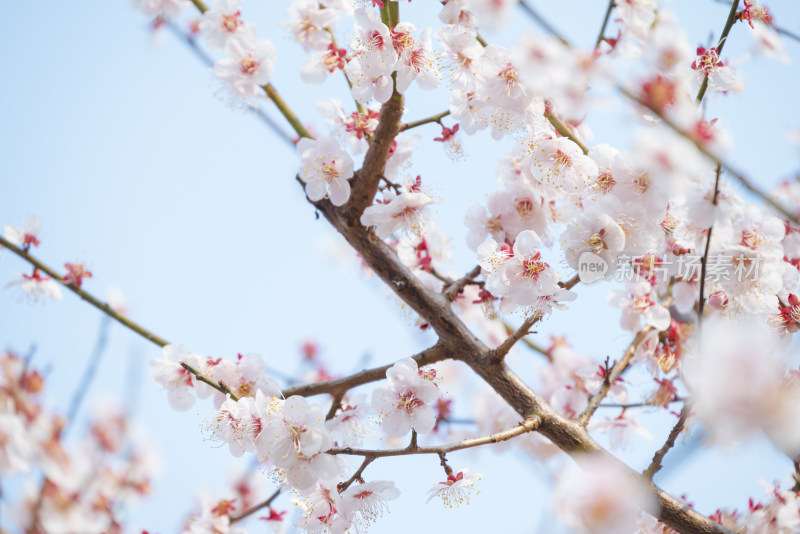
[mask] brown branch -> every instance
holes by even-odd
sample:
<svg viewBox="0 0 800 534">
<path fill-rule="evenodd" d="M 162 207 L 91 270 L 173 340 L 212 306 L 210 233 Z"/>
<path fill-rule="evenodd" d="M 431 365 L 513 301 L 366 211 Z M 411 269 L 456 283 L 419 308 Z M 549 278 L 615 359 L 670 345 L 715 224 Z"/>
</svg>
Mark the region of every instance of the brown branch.
<svg viewBox="0 0 800 534">
<path fill-rule="evenodd" d="M 402 129 L 401 120 L 404 108 L 404 101 L 403 96 L 395 91 L 394 95 L 385 103 L 381 107 L 379 121 L 364 159 L 362 167 L 355 175 L 351 182 L 351 195 L 346 205 L 342 208 L 351 222 L 357 222 L 365 208 L 371 205 L 378 190 L 379 184 L 384 174 L 385 167 L 393 142 Z"/>
<path fill-rule="evenodd" d="M 530 333 L 530 328 L 542 318 L 541 314 L 537 313 L 526 318 L 517 330 L 505 340 L 495 349 L 489 352 L 492 357 L 498 360 L 502 360 L 519 340 L 523 338 Z"/>
<path fill-rule="evenodd" d="M 519 0 L 519 5 L 526 13 L 544 29 L 562 42 L 566 46 L 570 46 L 569 41 L 565 38 L 547 21 L 525 0 Z"/>
<path fill-rule="evenodd" d="M 293 395 L 298 395 L 306 397 L 322 394 L 330 394 L 335 396 L 342 396 L 349 390 L 361 385 L 381 380 L 386 378 L 386 372 L 393 364 L 362 371 L 344 378 L 322 382 L 291 387 L 283 391 L 283 396 L 287 398 Z M 417 354 L 412 357 L 420 367 L 453 357 L 446 352 L 441 345 L 437 344 Z"/>
<path fill-rule="evenodd" d="M 487 436 L 469 439 L 447 445 L 424 447 L 415 446 L 413 442 L 407 448 L 398 449 L 370 450 L 347 447 L 343 448 L 333 448 L 327 451 L 328 454 L 337 455 L 354 455 L 372 459 L 384 457 L 425 454 L 433 454 L 440 455 L 459 450 L 505 441 L 525 433 L 537 430 L 541 422 L 539 416 L 531 416 L 518 425 L 507 430 Z"/>
<path fill-rule="evenodd" d="M 597 37 L 595 44 L 595 49 L 599 48 L 604 38 L 604 34 L 612 12 L 615 4 L 615 0 L 609 0 L 608 6 L 605 14 L 604 19 Z"/>
<path fill-rule="evenodd" d="M 552 356 L 549 351 L 543 348 L 537 344 L 523 336 L 520 340 L 527 346 L 531 349 L 539 353 L 544 356 L 549 360 L 552 360 Z M 503 326 L 507 334 L 511 335 L 515 332 L 514 328 L 508 323 L 502 319 Z"/>
<path fill-rule="evenodd" d="M 401 131 L 405 131 L 411 129 L 427 124 L 432 123 L 438 123 L 443 118 L 449 115 L 452 111 L 448 110 L 429 117 L 415 121 L 410 122 L 402 125 Z"/>
<path fill-rule="evenodd" d="M 20 257 L 61 284 L 62 286 L 76 294 L 81 298 L 110 317 L 158 346 L 163 347 L 170 343 L 134 322 L 113 309 L 110 305 L 100 300 L 74 284 L 68 283 L 54 270 L 30 254 L 30 253 L 19 248 L 0 235 L 0 245 L 7 248 Z"/>
<path fill-rule="evenodd" d="M 233 524 L 242 520 L 248 517 L 258 511 L 264 508 L 269 507 L 272 503 L 280 494 L 282 490 L 282 487 L 280 487 L 275 490 L 271 496 L 261 503 L 258 504 L 241 514 L 237 516 L 230 517 L 230 524 Z"/>
<path fill-rule="evenodd" d="M 365 456 L 363 462 L 353 475 L 346 481 L 338 485 L 337 489 L 340 494 L 350 487 L 356 480 L 363 482 L 363 477 L 362 479 L 363 472 L 369 464 L 373 462 L 377 458 L 370 456 Z"/>
<path fill-rule="evenodd" d="M 677 438 L 684 429 L 689 413 L 690 415 L 691 408 L 688 403 L 684 403 L 684 405 L 678 420 L 670 432 L 666 441 L 662 447 L 656 452 L 648 468 L 643 472 L 643 476 L 652 479 L 655 474 L 661 469 L 663 460 L 670 449 L 674 447 Z"/>
<path fill-rule="evenodd" d="M 481 266 L 476 266 L 463 277 L 455 281 L 450 282 L 442 291 L 442 295 L 448 300 L 452 302 L 465 287 L 473 282 L 474 278 L 480 274 L 481 270 Z"/>
<path fill-rule="evenodd" d="M 701 259 L 701 274 L 699 291 L 698 314 L 698 331 L 702 331 L 702 326 L 705 300 L 705 282 L 707 267 L 707 263 L 712 235 L 713 228 L 713 224 L 707 229 L 707 238 L 704 253 Z M 718 193 L 719 183 L 721 172 L 721 167 L 717 164 L 714 190 L 712 203 L 716 208 Z"/>
<path fill-rule="evenodd" d="M 736 13 L 739 4 L 739 0 L 736 0 L 731 3 L 731 8 L 727 19 L 716 48 L 718 54 L 720 54 L 732 27 L 736 20 Z M 701 103 L 708 87 L 708 76 L 705 76 L 696 97 L 696 101 L 699 105 Z"/>
<path fill-rule="evenodd" d="M 578 423 L 584 426 L 588 423 L 592 416 L 608 393 L 611 387 L 627 368 L 639 345 L 654 328 L 648 325 L 642 329 L 637 333 L 621 358 L 606 375 L 605 379 L 598 392 L 591 397 L 585 410 L 576 419 Z M 672 296 L 665 298 L 663 305 L 668 308 L 672 301 Z"/>
<path fill-rule="evenodd" d="M 219 392 L 227 396 L 230 396 L 234 401 L 238 401 L 239 397 L 231 391 L 229 387 L 222 382 L 218 382 L 213 380 L 201 373 L 185 362 L 181 361 L 180 364 L 185 370 L 194 375 L 197 380 L 208 385 Z"/>
</svg>

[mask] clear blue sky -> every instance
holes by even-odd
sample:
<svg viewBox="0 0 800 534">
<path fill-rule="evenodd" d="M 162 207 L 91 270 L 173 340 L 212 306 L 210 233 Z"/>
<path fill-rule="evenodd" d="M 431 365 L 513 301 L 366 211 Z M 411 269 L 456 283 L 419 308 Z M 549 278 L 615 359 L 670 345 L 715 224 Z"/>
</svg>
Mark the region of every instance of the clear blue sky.
<svg viewBox="0 0 800 534">
<path fill-rule="evenodd" d="M 125 0 L 80 2 L 17 2 L 7 5 L 0 26 L 0 224 L 22 225 L 32 215 L 44 224 L 38 257 L 58 268 L 66 261 L 84 261 L 95 274 L 86 287 L 102 297 L 110 284 L 120 287 L 131 303 L 132 317 L 167 339 L 203 354 L 232 357 L 238 352 L 259 352 L 274 367 L 290 373 L 297 369 L 298 346 L 307 336 L 318 340 L 333 371 L 340 373 L 397 360 L 433 343 L 432 335 L 418 334 L 375 279 L 367 281 L 341 268 L 322 249 L 333 235 L 324 220 L 316 220 L 293 176 L 298 168 L 295 154 L 250 115 L 230 110 L 215 94 L 219 86 L 184 45 L 165 32 L 154 43 L 146 19 Z M 129 383 L 139 384 L 137 421 L 163 459 L 152 498 L 129 513 L 130 531 L 174 532 L 193 505 L 196 488 L 222 489 L 235 462 L 225 449 L 202 440 L 198 423 L 211 412 L 211 404 L 200 402 L 186 414 L 170 410 L 164 393 L 151 383 L 146 363 L 160 355 L 158 348 L 115 324 L 107 351 L 86 405 L 117 398 Z M 452 463 L 487 474 L 472 505 L 455 512 L 424 502 L 426 490 L 443 476 L 434 458 L 395 458 L 369 466 L 368 478 L 394 478 L 403 494 L 372 532 L 431 531 L 442 528 L 467 531 L 547 532 L 547 468 L 513 452 L 496 455 L 465 452 L 452 455 Z M 759 59 L 741 66 L 747 92 L 708 100 L 709 114 L 731 129 L 736 143 L 729 159 L 766 188 L 798 170 L 798 151 L 785 140 L 786 127 L 800 128 L 795 100 L 800 78 L 797 66 Z M 64 411 L 92 348 L 100 320 L 99 313 L 68 293 L 62 301 L 31 305 L 18 302 L 11 290 L 0 291 L 0 347 L 23 351 L 36 344 L 35 365 L 48 368 L 48 399 L 54 409 Z M 761 496 L 758 477 L 787 479 L 788 461 L 766 461 L 770 446 L 757 440 L 746 447 L 691 455 L 656 479 L 670 492 L 687 494 L 705 514 L 722 505 L 744 507 L 748 496 Z M 510 140 L 494 146 L 485 132 L 465 141 L 467 163 L 452 163 L 437 144 L 423 142 L 415 153 L 413 167 L 447 203 L 438 207 L 439 221 L 453 234 L 456 251 L 452 272 L 467 272 L 476 262 L 464 241 L 463 216 L 467 207 L 495 189 L 494 160 L 511 146 Z M 349 98 L 338 76 L 319 88 L 299 84 L 298 72 L 305 56 L 281 26 L 288 1 L 244 2 L 243 15 L 280 49 L 273 82 L 303 119 L 325 129 L 315 112 L 316 101 L 331 97 Z M 597 358 L 614 357 L 630 339 L 617 326 L 618 312 L 605 309 L 605 286 L 580 287 L 580 299 L 542 325 L 537 339 L 545 345 L 550 334 L 566 334 L 578 349 Z M 599 0 L 533 3 L 574 42 L 588 46 L 594 42 L 607 2 Z M 694 44 L 706 44 L 720 32 L 728 7 L 709 0 L 671 3 Z M 627 147 L 632 133 L 623 111 L 613 108 L 588 116 L 597 141 Z M 635 467 L 643 467 L 668 431 L 669 419 L 654 415 L 648 426 L 656 437 L 652 443 L 639 440 L 624 458 Z M 412 90 L 408 95 L 408 118 L 415 119 L 447 109 L 446 90 L 431 95 Z M 778 23 L 797 32 L 800 27 L 800 4 L 785 0 L 770 4 Z M 400 8 L 416 25 L 437 24 L 434 2 L 415 1 Z M 752 42 L 747 27 L 735 27 L 724 55 L 739 58 Z M 485 37 L 506 45 L 533 26 L 520 12 L 506 32 Z M 0 254 L 0 287 L 28 268 L 11 254 Z M 20 478 L 4 483 L 0 523 L 6 526 L 6 501 L 18 498 Z M 528 378 L 538 356 L 520 352 L 513 366 Z M 456 404 L 459 414 L 469 418 L 471 407 L 466 400 Z M 798 43 L 786 41 L 789 54 L 800 59 Z M 440 132 L 431 125 L 420 132 L 428 139 Z M 342 27 L 341 42 L 348 43 L 351 30 Z"/>
</svg>

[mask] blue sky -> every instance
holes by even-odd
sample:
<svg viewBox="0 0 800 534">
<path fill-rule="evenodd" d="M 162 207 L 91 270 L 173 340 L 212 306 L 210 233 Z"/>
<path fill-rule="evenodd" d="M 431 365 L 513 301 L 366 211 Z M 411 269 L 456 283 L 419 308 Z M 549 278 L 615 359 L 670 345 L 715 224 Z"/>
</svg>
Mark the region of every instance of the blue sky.
<svg viewBox="0 0 800 534">
<path fill-rule="evenodd" d="M 165 32 L 154 39 L 143 16 L 125 0 L 81 2 L 15 2 L 0 21 L 0 224 L 22 225 L 32 215 L 44 224 L 38 257 L 58 268 L 66 261 L 84 261 L 95 274 L 85 287 L 102 297 L 109 285 L 119 286 L 130 302 L 132 317 L 165 338 L 202 354 L 232 357 L 238 352 L 260 352 L 271 366 L 290 373 L 298 368 L 298 346 L 307 336 L 318 340 L 333 371 L 340 373 L 397 360 L 434 343 L 430 334 L 418 334 L 375 279 L 367 281 L 333 261 L 324 248 L 336 237 L 323 220 L 317 220 L 294 179 L 298 164 L 295 154 L 249 114 L 230 109 L 217 94 L 220 86 L 184 45 Z M 120 398 L 128 383 L 139 384 L 136 420 L 163 460 L 152 498 L 129 513 L 130 531 L 175 532 L 192 505 L 196 488 L 223 488 L 235 462 L 226 450 L 203 440 L 198 426 L 212 405 L 200 402 L 187 413 L 174 412 L 149 377 L 146 363 L 160 355 L 156 347 L 114 324 L 106 354 L 85 406 Z M 548 469 L 519 454 L 453 453 L 451 461 L 487 475 L 471 505 L 454 512 L 423 501 L 426 490 L 443 476 L 434 458 L 394 458 L 373 464 L 367 477 L 395 479 L 403 494 L 373 531 L 389 533 L 446 528 L 470 531 L 547 532 Z M 708 100 L 709 117 L 718 117 L 736 138 L 730 161 L 767 189 L 798 169 L 798 151 L 784 138 L 787 127 L 800 128 L 794 100 L 800 77 L 797 67 L 760 59 L 740 66 L 747 92 Z M 21 304 L 11 289 L 0 291 L 0 346 L 24 352 L 35 343 L 35 365 L 48 368 L 48 399 L 52 407 L 63 412 L 89 356 L 100 321 L 99 313 L 70 294 L 60 302 Z M 790 465 L 773 453 L 769 444 L 757 440 L 744 447 L 690 455 L 656 479 L 669 491 L 686 494 L 707 514 L 719 506 L 745 506 L 747 497 L 761 495 L 758 477 L 787 479 Z M 495 189 L 493 162 L 513 145 L 509 140 L 493 145 L 486 132 L 465 140 L 466 163 L 453 163 L 436 143 L 423 143 L 415 150 L 413 172 L 420 173 L 446 203 L 437 207 L 439 222 L 452 233 L 456 250 L 453 273 L 467 272 L 476 262 L 464 241 L 463 216 L 468 206 Z M 333 96 L 350 101 L 338 76 L 318 88 L 300 84 L 298 74 L 305 56 L 281 26 L 288 1 L 248 2 L 242 14 L 280 49 L 273 83 L 303 119 L 325 130 L 315 111 L 316 102 Z M 556 314 L 541 327 L 535 339 L 546 345 L 549 334 L 568 334 L 574 346 L 598 359 L 619 354 L 630 338 L 617 327 L 618 312 L 606 312 L 604 286 L 583 287 L 568 313 Z M 607 3 L 602 0 L 533 3 L 576 44 L 593 45 Z M 694 44 L 705 44 L 721 30 L 728 7 L 710 1 L 671 3 Z M 596 141 L 627 147 L 631 142 L 630 114 L 614 104 L 587 117 Z M 672 420 L 656 415 L 648 419 L 654 442 L 638 440 L 624 458 L 635 467 L 643 467 L 668 431 Z M 445 89 L 431 95 L 412 89 L 407 96 L 409 121 L 445 110 L 448 101 Z M 434 2 L 415 1 L 400 8 L 416 25 L 438 24 Z M 786 0 L 770 4 L 779 24 L 798 31 L 800 5 Z M 727 57 L 741 57 L 753 41 L 746 26 L 737 24 L 726 47 Z M 490 41 L 508 44 L 533 25 L 520 13 L 502 35 L 485 35 Z M 11 254 L 0 254 L 0 286 L 28 268 Z M 4 482 L 0 519 L 7 516 L 6 502 L 19 496 L 20 478 Z M 512 365 L 529 378 L 538 355 L 521 352 Z M 469 401 L 457 402 L 458 414 L 470 417 Z M 419 130 L 427 140 L 439 133 L 435 125 Z M 785 41 L 790 56 L 798 57 L 798 43 Z M 342 27 L 339 40 L 346 43 L 352 30 Z"/>
</svg>

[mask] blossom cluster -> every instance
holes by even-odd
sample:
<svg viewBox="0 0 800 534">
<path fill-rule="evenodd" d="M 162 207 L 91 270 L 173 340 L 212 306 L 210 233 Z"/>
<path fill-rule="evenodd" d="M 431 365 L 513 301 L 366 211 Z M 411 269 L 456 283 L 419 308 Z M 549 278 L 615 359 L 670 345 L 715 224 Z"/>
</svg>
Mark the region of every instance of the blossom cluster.
<svg viewBox="0 0 800 534">
<path fill-rule="evenodd" d="M 235 361 L 219 358 L 202 357 L 175 345 L 166 345 L 162 358 L 151 362 L 153 380 L 165 390 L 174 409 L 186 410 L 194 403 L 195 397 L 206 398 L 213 395 L 217 410 L 203 425 L 209 439 L 228 446 L 230 453 L 237 458 L 246 452 L 254 454 L 260 464 L 272 470 L 277 478 L 296 493 L 295 504 L 302 510 L 303 518 L 297 526 L 309 532 L 329 532 L 360 531 L 388 508 L 386 502 L 400 496 L 393 481 L 345 482 L 347 465 L 337 454 L 330 454 L 332 447 L 358 447 L 371 432 L 369 414 L 376 413 L 383 431 L 390 437 L 399 438 L 413 431 L 415 436 L 427 434 L 434 430 L 437 414 L 433 404 L 440 398 L 439 377 L 435 369 L 418 368 L 416 361 L 410 358 L 399 361 L 386 371 L 387 383 L 372 390 L 371 404 L 365 404 L 361 395 L 348 395 L 332 408 L 312 403 L 297 394 L 285 398 L 276 381 L 266 377 L 264 360 L 257 354 L 239 355 Z M 190 532 L 239 532 L 232 524 L 234 505 L 228 500 L 226 506 L 205 497 L 201 502 L 201 511 L 192 520 Z M 459 472 L 441 486 L 437 484 L 431 491 L 431 497 L 439 496 L 446 502 L 463 498 L 471 491 L 477 478 L 474 474 L 466 478 Z"/>
<path fill-rule="evenodd" d="M 12 503 L 10 516 L 21 528 L 39 532 L 79 532 L 89 534 L 124 532 L 124 510 L 149 494 L 155 463 L 152 451 L 132 438 L 128 420 L 120 410 L 108 408 L 95 414 L 86 434 L 79 442 L 68 445 L 65 441 L 66 429 L 73 423 L 57 413 L 50 412 L 44 407 L 45 379 L 41 372 L 28 364 L 27 360 L 11 352 L 6 352 L 0 358 L 0 475 L 22 474 L 31 481 L 20 501 Z"/>
</svg>

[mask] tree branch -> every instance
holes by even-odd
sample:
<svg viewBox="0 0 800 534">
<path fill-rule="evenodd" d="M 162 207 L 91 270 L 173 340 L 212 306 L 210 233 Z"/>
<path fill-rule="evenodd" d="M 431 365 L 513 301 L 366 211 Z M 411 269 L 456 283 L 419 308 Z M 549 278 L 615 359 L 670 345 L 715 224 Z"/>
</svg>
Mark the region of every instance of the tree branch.
<svg viewBox="0 0 800 534">
<path fill-rule="evenodd" d="M 784 216 L 790 221 L 800 225 L 800 222 L 796 216 L 790 213 L 773 199 L 752 184 L 741 174 L 708 149 L 692 135 L 678 127 L 672 120 L 668 118 L 657 108 L 644 102 L 637 96 L 623 87 L 619 86 L 617 88 L 623 95 L 642 106 L 648 109 L 661 119 L 662 121 L 674 131 L 694 144 L 699 151 L 735 178 L 748 190 L 760 198 Z"/>
<path fill-rule="evenodd" d="M 643 476 L 652 479 L 657 472 L 661 469 L 663 459 L 672 447 L 674 447 L 677 438 L 685 427 L 686 421 L 691 410 L 691 408 L 688 403 L 684 403 L 684 405 L 678 420 L 670 432 L 666 441 L 662 447 L 656 452 L 648 468 L 643 472 Z"/>
<path fill-rule="evenodd" d="M 586 426 L 594 413 L 608 393 L 610 389 L 616 381 L 627 368 L 639 345 L 654 328 L 648 325 L 642 329 L 635 335 L 634 339 L 628 347 L 622 357 L 613 367 L 608 373 L 598 392 L 591 397 L 585 410 L 576 419 L 582 426 Z M 663 305 L 668 308 L 672 301 L 672 297 L 668 297 L 664 300 Z"/>
<path fill-rule="evenodd" d="M 404 124 L 401 127 L 401 131 L 405 131 L 411 129 L 427 124 L 432 123 L 437 123 L 443 118 L 451 114 L 450 110 L 447 110 L 438 114 L 419 120 Z"/>
<path fill-rule="evenodd" d="M 720 54 L 731 29 L 736 20 L 736 13 L 739 4 L 739 0 L 735 0 L 731 5 L 730 11 L 716 48 L 718 54 Z M 696 101 L 699 105 L 701 103 L 708 87 L 708 77 L 707 74 L 704 78 L 700 88 L 696 97 Z"/>
<path fill-rule="evenodd" d="M 705 282 L 707 267 L 707 262 L 710 246 L 713 228 L 713 224 L 707 229 L 707 237 L 704 254 L 701 260 L 701 266 L 698 309 L 698 331 L 702 332 L 702 326 L 705 300 Z M 721 168 L 718 164 L 716 170 L 715 183 L 712 203 L 716 208 L 717 202 L 718 192 Z"/>
<path fill-rule="evenodd" d="M 544 29 L 562 42 L 566 46 L 570 46 L 569 41 L 565 38 L 547 21 L 525 0 L 519 0 L 520 7 L 535 21 Z"/>
<path fill-rule="evenodd" d="M 229 387 L 223 383 L 215 381 L 204 375 L 185 362 L 181 361 L 180 364 L 185 370 L 194 375 L 197 380 L 206 384 L 224 395 L 229 396 L 235 401 L 239 401 L 239 397 L 231 391 Z"/>
<path fill-rule="evenodd" d="M 557 116 L 551 113 L 545 113 L 545 117 L 562 136 L 567 138 L 574 142 L 582 150 L 585 155 L 588 154 L 589 150 L 569 129 Z"/>
<path fill-rule="evenodd" d="M 354 455 L 372 459 L 384 457 L 425 454 L 433 454 L 440 455 L 455 451 L 508 440 L 525 433 L 537 430 L 541 422 L 539 416 L 531 416 L 515 427 L 492 435 L 470 439 L 447 445 L 424 447 L 410 445 L 406 448 L 378 450 L 358 449 L 349 447 L 341 448 L 333 448 L 325 452 L 332 455 Z"/>
<path fill-rule="evenodd" d="M 595 49 L 599 48 L 604 38 L 604 34 L 608 23 L 610 19 L 611 12 L 612 12 L 615 4 L 615 0 L 609 0 L 608 7 L 605 14 L 604 19 L 597 38 L 595 45 Z"/>
<path fill-rule="evenodd" d="M 161 347 L 166 346 L 168 342 L 114 310 L 110 305 L 98 299 L 89 293 L 74 284 L 64 282 L 64 280 L 57 272 L 34 257 L 28 252 L 24 251 L 16 246 L 0 235 L 0 245 L 7 248 L 20 257 L 61 284 L 62 286 L 76 294 L 81 298 L 99 310 L 123 325 L 155 344 Z"/>
<path fill-rule="evenodd" d="M 552 356 L 549 351 L 545 349 L 523 336 L 520 340 L 531 349 L 539 353 L 545 357 L 549 360 L 552 360 Z M 503 320 L 501 320 L 507 334 L 511 335 L 515 332 L 514 328 L 510 324 Z"/>
<path fill-rule="evenodd" d="M 230 517 L 230 524 L 233 524 L 242 520 L 257 512 L 257 511 L 270 506 L 275 499 L 279 496 L 283 488 L 279 486 L 271 496 L 261 503 L 254 506 L 240 515 L 236 516 Z"/>
<path fill-rule="evenodd" d="M 343 395 L 349 390 L 358 386 L 372 382 L 386 379 L 386 372 L 393 364 L 380 367 L 362 371 L 344 378 L 292 387 L 283 391 L 283 396 L 287 398 L 293 395 L 298 395 L 306 397 L 320 394 Z M 413 356 L 419 367 L 447 359 L 452 357 L 439 343 Z"/>
<path fill-rule="evenodd" d="M 451 281 L 442 291 L 442 295 L 448 300 L 452 302 L 461 292 L 466 286 L 473 282 L 474 278 L 480 274 L 481 270 L 481 266 L 477 266 L 461 278 L 455 281 Z"/>
</svg>

